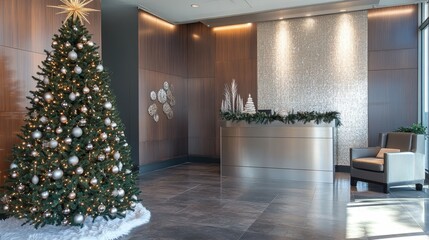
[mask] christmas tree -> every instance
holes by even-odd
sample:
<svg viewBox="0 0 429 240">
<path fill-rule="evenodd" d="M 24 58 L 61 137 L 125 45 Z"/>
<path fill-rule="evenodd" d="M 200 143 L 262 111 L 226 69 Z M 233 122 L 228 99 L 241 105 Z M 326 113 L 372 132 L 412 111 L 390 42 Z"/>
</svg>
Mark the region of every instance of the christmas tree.
<svg viewBox="0 0 429 240">
<path fill-rule="evenodd" d="M 30 107 L 19 137 L 21 142 L 12 149 L 12 161 L 6 183 L 6 194 L 2 197 L 3 209 L 11 216 L 24 219 L 38 227 L 42 227 L 47 224 L 58 225 L 82 225 L 86 217 L 111 219 L 125 217 L 127 211 L 135 208 L 139 191 L 135 184 L 136 174 L 131 171 L 132 165 L 130 150 L 124 135 L 124 127 L 117 111 L 114 96 L 110 88 L 109 74 L 104 69 L 95 43 L 91 42 L 91 36 L 83 23 L 89 11 L 94 11 L 84 6 L 92 1 L 84 0 L 61 0 L 65 5 L 56 7 L 64 9 L 63 13 L 68 13 L 66 20 L 59 30 L 59 35 L 54 35 L 52 45 L 53 51 L 45 51 L 47 56 L 34 79 L 37 81 L 36 90 L 31 92 Z"/>
<path fill-rule="evenodd" d="M 256 113 L 256 109 L 252 98 L 250 93 L 247 101 L 245 105 L 244 112 L 250 114 L 254 114 Z"/>
</svg>

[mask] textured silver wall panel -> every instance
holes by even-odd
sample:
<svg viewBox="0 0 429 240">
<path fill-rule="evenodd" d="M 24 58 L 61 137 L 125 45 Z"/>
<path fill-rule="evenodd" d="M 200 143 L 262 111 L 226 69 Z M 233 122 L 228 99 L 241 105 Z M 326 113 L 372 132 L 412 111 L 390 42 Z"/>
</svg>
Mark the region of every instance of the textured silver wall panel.
<svg viewBox="0 0 429 240">
<path fill-rule="evenodd" d="M 338 128 L 338 165 L 349 165 L 349 148 L 367 146 L 368 119 L 367 110 L 368 105 L 367 82 L 368 75 L 367 62 L 367 11 L 355 12 L 261 23 L 257 24 L 258 84 L 258 109 L 268 109 L 292 111 L 337 111 L 341 113 L 342 127 Z"/>
</svg>

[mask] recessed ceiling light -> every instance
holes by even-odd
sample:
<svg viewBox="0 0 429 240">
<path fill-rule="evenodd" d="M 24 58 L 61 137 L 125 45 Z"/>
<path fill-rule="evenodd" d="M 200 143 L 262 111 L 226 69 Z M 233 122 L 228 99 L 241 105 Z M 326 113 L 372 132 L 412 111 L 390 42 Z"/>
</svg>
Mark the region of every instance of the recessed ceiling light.
<svg viewBox="0 0 429 240">
<path fill-rule="evenodd" d="M 199 6 L 198 4 L 191 4 L 191 7 L 196 8 L 200 7 Z"/>
<path fill-rule="evenodd" d="M 341 9 L 340 12 L 346 12 L 348 10 L 344 9 Z"/>
<path fill-rule="evenodd" d="M 308 17 L 312 16 L 312 14 L 307 14 L 304 16 Z"/>
<path fill-rule="evenodd" d="M 283 20 L 285 18 L 281 17 L 280 16 L 279 20 Z"/>
</svg>

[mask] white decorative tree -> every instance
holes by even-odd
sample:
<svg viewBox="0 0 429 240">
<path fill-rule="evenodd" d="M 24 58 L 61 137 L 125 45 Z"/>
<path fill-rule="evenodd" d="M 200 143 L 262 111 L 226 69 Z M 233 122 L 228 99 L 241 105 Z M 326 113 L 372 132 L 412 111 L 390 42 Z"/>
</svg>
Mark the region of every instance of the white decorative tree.
<svg viewBox="0 0 429 240">
<path fill-rule="evenodd" d="M 222 100 L 221 107 L 221 112 L 243 113 L 243 100 L 239 94 L 238 93 L 238 86 L 235 81 L 235 79 L 232 80 L 231 87 L 229 87 L 226 83 L 225 85 L 224 96 L 225 100 Z"/>
<path fill-rule="evenodd" d="M 248 99 L 244 108 L 244 113 L 253 114 L 257 113 L 256 112 L 256 109 L 252 98 L 250 93 Z"/>
</svg>

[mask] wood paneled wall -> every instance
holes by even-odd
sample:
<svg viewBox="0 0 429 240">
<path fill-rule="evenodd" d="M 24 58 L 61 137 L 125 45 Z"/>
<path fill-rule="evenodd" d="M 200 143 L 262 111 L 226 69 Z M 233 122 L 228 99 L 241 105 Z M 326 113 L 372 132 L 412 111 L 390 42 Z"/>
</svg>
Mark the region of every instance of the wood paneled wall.
<svg viewBox="0 0 429 240">
<path fill-rule="evenodd" d="M 4 170 L 10 165 L 8 161 L 13 145 L 19 141 L 16 136 L 19 132 L 22 125 L 25 114 L 27 113 L 25 108 L 29 103 L 26 98 L 30 90 L 34 89 L 36 84 L 31 77 L 38 71 L 38 67 L 45 58 L 44 49 L 51 50 L 52 35 L 60 28 L 64 15 L 56 15 L 57 10 L 45 7 L 48 5 L 58 5 L 60 1 L 54 0 L 0 0 L 0 175 L 2 175 Z M 101 45 L 101 35 L 100 12 L 91 13 L 88 19 L 91 23 L 87 26 L 89 30 L 93 35 L 93 41 Z M 96 0 L 87 6 L 100 10 L 100 0 Z M 3 176 L 0 180 L 0 186 L 3 181 Z"/>
<path fill-rule="evenodd" d="M 188 139 L 187 68 L 187 26 L 183 25 L 171 26 L 143 11 L 139 11 L 139 112 L 138 116 L 139 120 L 139 155 L 140 165 L 158 162 L 180 157 L 186 157 L 188 154 Z M 174 114 L 174 118 L 169 120 L 163 112 L 162 105 L 157 101 L 150 100 L 150 91 L 157 91 L 162 88 L 165 81 L 169 83 L 173 88 L 173 94 L 176 100 L 176 104 L 173 108 Z M 148 113 L 148 108 L 153 103 L 157 103 L 158 109 L 159 121 L 155 122 Z"/>
<path fill-rule="evenodd" d="M 211 29 L 200 23 L 188 24 L 188 27 L 188 93 L 188 140 L 189 138 L 188 154 L 195 156 L 209 156 L 211 157 L 219 155 L 215 152 L 216 133 L 215 124 L 218 114 L 214 111 L 215 105 L 215 51 L 216 49 L 214 32 Z"/>
<path fill-rule="evenodd" d="M 236 28 L 219 30 L 215 31 L 216 39 L 215 79 L 215 99 L 214 112 L 218 116 L 224 91 L 225 84 L 230 84 L 233 78 L 238 83 L 239 94 L 243 97 L 244 103 L 247 101 L 248 94 L 250 93 L 256 106 L 257 106 L 257 46 L 256 24 Z M 216 141 L 215 140 L 216 147 L 215 152 L 219 157 L 220 149 L 220 118 L 217 117 L 216 126 L 215 125 Z"/>
<path fill-rule="evenodd" d="M 376 146 L 379 132 L 386 132 L 394 130 L 401 126 L 407 126 L 418 121 L 418 10 L 417 5 L 404 6 L 378 9 L 368 11 L 368 121 L 368 142 L 369 146 Z"/>
</svg>

